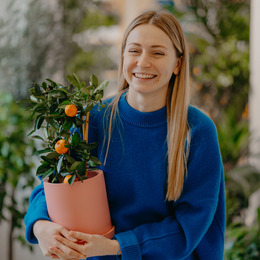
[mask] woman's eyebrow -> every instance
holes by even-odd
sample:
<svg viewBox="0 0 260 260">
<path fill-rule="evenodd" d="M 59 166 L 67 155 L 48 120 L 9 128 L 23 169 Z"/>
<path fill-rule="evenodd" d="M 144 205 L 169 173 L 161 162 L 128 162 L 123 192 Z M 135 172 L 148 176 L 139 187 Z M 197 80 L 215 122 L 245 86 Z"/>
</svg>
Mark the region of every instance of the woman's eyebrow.
<svg viewBox="0 0 260 260">
<path fill-rule="evenodd" d="M 152 45 L 151 48 L 162 48 L 166 49 L 168 48 L 162 45 Z M 133 42 L 130 43 L 126 45 L 128 46 L 130 45 L 143 46 L 141 44 Z"/>
</svg>

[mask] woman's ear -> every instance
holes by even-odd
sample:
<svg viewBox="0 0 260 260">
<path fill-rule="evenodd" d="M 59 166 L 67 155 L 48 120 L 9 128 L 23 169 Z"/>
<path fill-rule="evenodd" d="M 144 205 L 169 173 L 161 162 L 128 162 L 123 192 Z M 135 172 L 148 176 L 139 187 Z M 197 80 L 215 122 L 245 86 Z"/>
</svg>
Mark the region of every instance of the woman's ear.
<svg viewBox="0 0 260 260">
<path fill-rule="evenodd" d="M 174 74 L 177 75 L 178 75 L 179 72 L 181 68 L 182 60 L 182 56 L 178 59 L 175 69 L 173 71 Z"/>
</svg>

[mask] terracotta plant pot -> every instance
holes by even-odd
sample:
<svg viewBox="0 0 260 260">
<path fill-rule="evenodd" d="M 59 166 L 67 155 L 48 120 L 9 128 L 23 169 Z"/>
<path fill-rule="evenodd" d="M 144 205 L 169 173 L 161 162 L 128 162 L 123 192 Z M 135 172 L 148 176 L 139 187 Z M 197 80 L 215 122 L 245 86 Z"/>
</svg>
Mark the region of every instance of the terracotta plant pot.
<svg viewBox="0 0 260 260">
<path fill-rule="evenodd" d="M 108 238 L 112 238 L 115 232 L 115 230 L 111 223 L 110 215 L 103 171 L 98 170 L 88 172 L 88 178 L 82 182 L 80 181 L 74 182 L 71 186 L 67 183 L 49 183 L 48 181 L 44 181 L 44 187 L 48 211 L 50 218 L 52 221 L 61 225 L 70 230 L 78 231 L 90 234 L 98 234 L 103 235 Z"/>
</svg>

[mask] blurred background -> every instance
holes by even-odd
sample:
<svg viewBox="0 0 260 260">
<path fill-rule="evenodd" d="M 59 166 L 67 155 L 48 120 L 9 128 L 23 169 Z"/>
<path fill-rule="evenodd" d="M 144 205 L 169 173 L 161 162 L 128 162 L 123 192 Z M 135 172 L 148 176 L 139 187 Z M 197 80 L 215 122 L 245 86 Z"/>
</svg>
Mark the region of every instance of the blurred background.
<svg viewBox="0 0 260 260">
<path fill-rule="evenodd" d="M 191 57 L 191 103 L 200 108 L 213 119 L 217 127 L 225 172 L 226 185 L 227 225 L 225 247 L 225 259 L 260 259 L 260 144 L 260 90 L 259 86 L 260 76 L 260 37 L 259 33 L 260 21 L 260 0 L 178 0 L 170 1 L 146 0 L 1 0 L 0 7 L 0 260 L 46 259 L 37 246 L 28 245 L 25 240 L 23 219 L 28 203 L 28 199 L 33 187 L 39 183 L 34 176 L 37 159 L 33 154 L 37 144 L 26 136 L 32 127 L 27 121 L 27 115 L 23 106 L 15 101 L 28 97 L 28 89 L 32 86 L 32 82 L 40 82 L 48 77 L 63 84 L 66 75 L 75 73 L 83 80 L 88 81 L 90 74 L 94 73 L 102 80 L 108 79 L 110 83 L 105 95 L 112 95 L 117 90 L 117 71 L 121 38 L 128 23 L 140 12 L 147 9 L 166 9 L 172 12 L 179 20 L 185 32 Z"/>
</svg>

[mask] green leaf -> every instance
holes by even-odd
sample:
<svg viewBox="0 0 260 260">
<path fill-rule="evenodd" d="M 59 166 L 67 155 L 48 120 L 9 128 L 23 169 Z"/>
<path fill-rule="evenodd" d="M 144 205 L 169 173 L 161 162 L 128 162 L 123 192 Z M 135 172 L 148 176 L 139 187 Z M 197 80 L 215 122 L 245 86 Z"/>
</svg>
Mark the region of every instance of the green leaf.
<svg viewBox="0 0 260 260">
<path fill-rule="evenodd" d="M 58 113 L 52 113 L 54 114 L 50 114 L 49 117 L 56 118 L 61 118 L 66 116 L 64 115 L 62 115 Z"/>
<path fill-rule="evenodd" d="M 103 96 L 101 94 L 97 94 L 95 97 L 96 102 L 97 101 L 100 101 L 101 100 Z"/>
<path fill-rule="evenodd" d="M 56 162 L 55 158 L 54 160 L 52 159 L 50 159 L 46 156 L 41 156 L 42 159 L 46 162 L 50 164 L 55 166 Z"/>
<path fill-rule="evenodd" d="M 86 163 L 85 162 L 81 162 L 81 163 L 78 168 L 77 170 L 79 175 L 80 174 L 81 175 L 86 173 Z"/>
<path fill-rule="evenodd" d="M 47 88 L 47 83 L 46 82 L 42 82 L 42 85 L 41 85 L 44 90 L 48 89 Z"/>
<path fill-rule="evenodd" d="M 72 185 L 76 178 L 76 174 L 74 174 L 68 181 L 69 184 Z"/>
<path fill-rule="evenodd" d="M 50 169 L 50 168 L 49 164 L 45 163 L 41 164 L 37 169 L 36 172 L 36 176 L 40 176 L 44 174 L 44 172 L 45 172 Z"/>
<path fill-rule="evenodd" d="M 34 130 L 36 129 L 34 129 L 26 136 L 29 136 L 36 131 Z M 33 138 L 33 137 L 32 136 L 32 138 Z M 42 138 L 42 140 L 43 140 L 43 139 Z"/>
<path fill-rule="evenodd" d="M 45 117 L 43 115 L 39 115 L 36 119 L 35 124 L 35 129 L 40 129 L 42 125 L 42 124 L 44 121 Z"/>
<path fill-rule="evenodd" d="M 71 172 L 75 171 L 80 165 L 82 162 L 80 161 L 75 161 L 69 169 Z"/>
<path fill-rule="evenodd" d="M 65 157 L 67 161 L 71 164 L 73 164 L 76 160 L 67 154 L 65 154 Z"/>
<path fill-rule="evenodd" d="M 52 80 L 48 78 L 45 80 L 49 81 L 52 85 L 57 85 L 56 82 L 52 81 Z"/>
<path fill-rule="evenodd" d="M 62 127 L 62 129 L 66 131 L 70 129 L 72 127 L 73 123 L 71 120 L 66 119 Z"/>
<path fill-rule="evenodd" d="M 55 169 L 51 168 L 49 169 L 45 172 L 44 172 L 42 177 L 42 181 L 46 178 L 53 174 L 54 170 Z"/>
<path fill-rule="evenodd" d="M 33 110 L 33 111 L 37 111 L 42 108 L 45 108 L 46 111 L 46 105 L 47 101 L 46 100 L 41 102 L 40 102 L 34 105 Z"/>
<path fill-rule="evenodd" d="M 48 93 L 48 96 L 52 96 L 60 98 L 67 98 L 67 92 L 63 89 L 62 88 L 58 90 L 53 90 Z"/>
<path fill-rule="evenodd" d="M 99 91 L 103 90 L 108 86 L 109 82 L 107 79 L 106 81 L 104 81 L 95 89 L 94 93 L 98 92 Z"/>
<path fill-rule="evenodd" d="M 52 118 L 48 117 L 46 117 L 45 120 L 52 126 L 56 129 L 59 130 L 59 126 Z"/>
<path fill-rule="evenodd" d="M 36 97 L 32 95 L 30 95 L 30 98 L 33 103 L 38 103 L 38 101 Z"/>
<path fill-rule="evenodd" d="M 44 141 L 44 140 L 41 136 L 37 135 L 33 136 L 30 138 L 37 139 Z M 34 129 L 33 131 L 35 131 Z"/>
<path fill-rule="evenodd" d="M 86 113 L 92 110 L 94 106 L 95 105 L 91 102 L 90 102 L 85 109 L 85 113 Z"/>
<path fill-rule="evenodd" d="M 59 157 L 61 155 L 55 151 L 52 152 L 46 155 L 47 158 L 50 159 L 55 159 Z M 50 148 L 49 150 L 51 150 Z"/>
<path fill-rule="evenodd" d="M 82 142 L 81 140 L 80 146 L 82 149 L 91 150 L 95 149 L 98 145 L 97 141 L 96 143 L 87 143 L 84 139 Z"/>
<path fill-rule="evenodd" d="M 76 134 L 73 134 L 72 139 L 72 146 L 75 147 L 79 144 L 81 139 L 79 134 L 78 133 L 74 133 Z"/>
<path fill-rule="evenodd" d="M 64 109 L 67 105 L 71 104 L 70 100 L 66 100 L 64 101 L 61 103 L 60 103 L 58 107 L 62 109 Z"/>
<path fill-rule="evenodd" d="M 58 162 L 57 167 L 57 173 L 61 173 L 60 172 L 62 165 L 64 157 L 65 156 L 61 156 L 61 157 Z"/>
<path fill-rule="evenodd" d="M 76 80 L 78 84 L 78 88 L 82 87 L 81 86 L 81 83 L 78 77 L 74 72 L 73 75 L 73 76 L 75 80 Z"/>
<path fill-rule="evenodd" d="M 39 150 L 34 153 L 34 155 L 38 155 L 46 153 L 51 151 L 51 149 L 50 148 L 46 148 L 46 149 Z"/>
<path fill-rule="evenodd" d="M 91 74 L 90 79 L 90 85 L 95 87 L 95 89 L 98 85 L 98 78 L 93 74 Z"/>
<path fill-rule="evenodd" d="M 64 177 L 67 177 L 65 176 L 72 174 L 69 172 L 61 172 L 60 175 Z"/>
<path fill-rule="evenodd" d="M 77 74 L 72 74 L 74 75 L 67 75 L 66 77 L 71 84 L 78 88 L 80 88 L 81 87 L 80 82 L 77 76 L 75 75 Z"/>
<path fill-rule="evenodd" d="M 34 86 L 35 92 L 36 92 L 38 96 L 42 95 L 39 84 L 35 83 L 34 82 Z"/>
<path fill-rule="evenodd" d="M 90 160 L 89 158 L 88 164 L 90 167 L 101 166 L 102 164 L 97 157 L 93 156 L 90 156 Z"/>
</svg>

